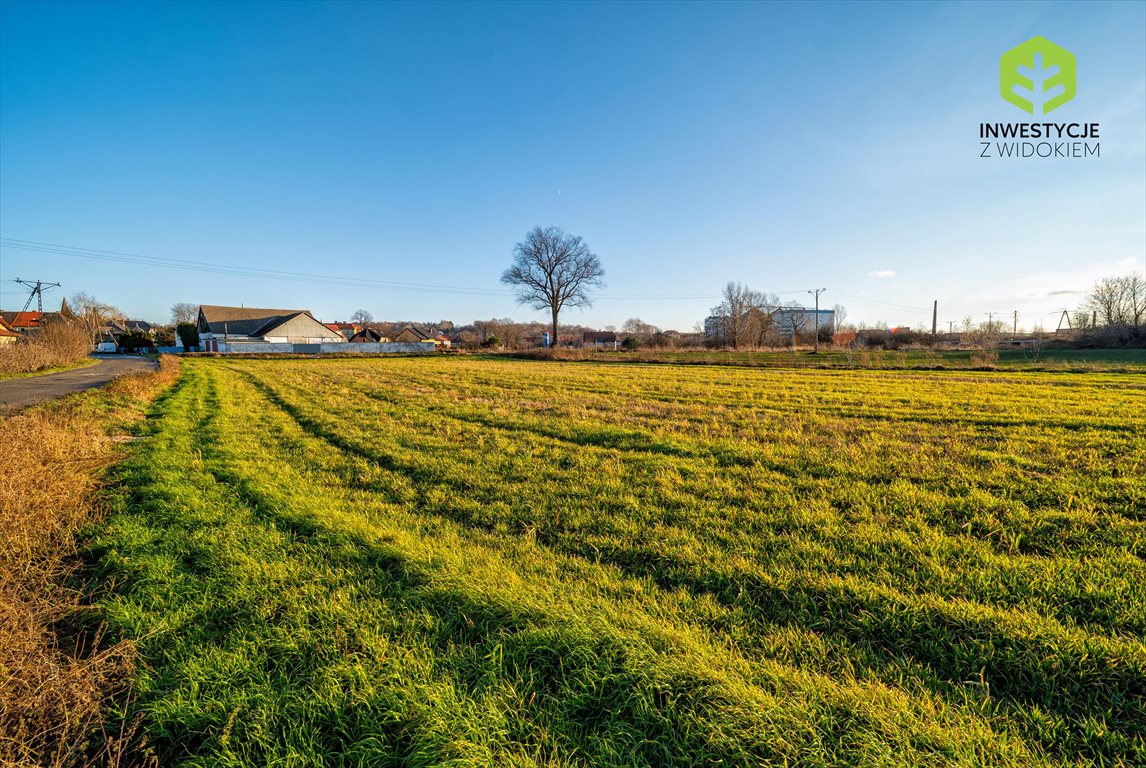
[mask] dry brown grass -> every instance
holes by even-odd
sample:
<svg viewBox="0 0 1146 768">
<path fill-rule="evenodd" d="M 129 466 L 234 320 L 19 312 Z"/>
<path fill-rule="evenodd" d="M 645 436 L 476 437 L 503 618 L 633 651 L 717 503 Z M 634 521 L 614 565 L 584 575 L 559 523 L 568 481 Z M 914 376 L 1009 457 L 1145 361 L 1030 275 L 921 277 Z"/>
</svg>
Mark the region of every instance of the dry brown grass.
<svg viewBox="0 0 1146 768">
<path fill-rule="evenodd" d="M 87 330 L 80 323 L 56 322 L 47 325 L 28 336 L 0 348 L 0 373 L 27 373 L 77 362 L 88 355 L 91 349 L 90 337 Z"/>
<path fill-rule="evenodd" d="M 106 644 L 88 617 L 81 590 L 74 587 L 78 530 L 100 518 L 98 495 L 103 470 L 121 456 L 121 444 L 108 435 L 109 428 L 139 418 L 143 407 L 179 376 L 178 360 L 165 356 L 157 372 L 121 378 L 104 388 L 0 420 L 0 443 L 9 448 L 0 478 L 0 764 L 65 766 L 119 764 L 134 743 L 129 727 L 112 734 L 104 733 L 103 706 L 123 693 L 133 667 L 133 649 L 126 643 Z M 90 408 L 97 397 L 112 408 Z"/>
</svg>

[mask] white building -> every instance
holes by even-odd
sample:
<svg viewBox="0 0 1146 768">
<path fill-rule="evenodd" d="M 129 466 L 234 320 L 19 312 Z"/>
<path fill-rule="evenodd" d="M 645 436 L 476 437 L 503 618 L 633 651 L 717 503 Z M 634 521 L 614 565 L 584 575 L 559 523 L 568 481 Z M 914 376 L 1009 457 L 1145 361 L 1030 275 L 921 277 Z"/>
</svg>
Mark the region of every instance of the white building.
<svg viewBox="0 0 1146 768">
<path fill-rule="evenodd" d="M 317 344 L 346 343 L 346 338 L 317 321 L 308 310 L 289 310 L 201 305 L 197 322 L 201 348 L 205 351 L 230 352 L 242 352 L 244 345 L 263 344 Z"/>
</svg>

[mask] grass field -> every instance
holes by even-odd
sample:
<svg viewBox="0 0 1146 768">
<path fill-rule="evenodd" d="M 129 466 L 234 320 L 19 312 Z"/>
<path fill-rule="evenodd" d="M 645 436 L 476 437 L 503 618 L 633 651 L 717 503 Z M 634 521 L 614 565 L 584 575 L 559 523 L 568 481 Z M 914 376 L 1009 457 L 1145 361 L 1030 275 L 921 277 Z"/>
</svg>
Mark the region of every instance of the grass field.
<svg viewBox="0 0 1146 768">
<path fill-rule="evenodd" d="M 809 350 L 697 350 L 641 349 L 633 352 L 617 351 L 560 350 L 557 355 L 600 362 L 682 364 L 697 365 L 730 365 L 751 367 L 861 369 L 944 369 L 959 370 L 982 369 L 1095 372 L 1146 372 L 1146 349 L 1125 348 L 1079 349 L 1050 347 L 1037 352 L 1020 349 L 1001 349 L 997 350 L 906 348 L 898 350 L 866 349 L 846 349 L 827 347 L 815 355 Z M 539 351 L 509 354 L 526 357 L 538 356 Z"/>
<path fill-rule="evenodd" d="M 88 558 L 108 589 L 97 596 L 112 633 L 139 642 L 135 710 L 161 764 L 205 766 L 770 765 L 1142 765 L 1146 752 L 1146 379 L 1136 374 L 785 370 L 705 366 L 632 366 L 455 358 L 327 361 L 187 360 L 181 382 L 161 400 L 131 458 L 119 467 L 112 515 L 92 536 Z"/>
</svg>

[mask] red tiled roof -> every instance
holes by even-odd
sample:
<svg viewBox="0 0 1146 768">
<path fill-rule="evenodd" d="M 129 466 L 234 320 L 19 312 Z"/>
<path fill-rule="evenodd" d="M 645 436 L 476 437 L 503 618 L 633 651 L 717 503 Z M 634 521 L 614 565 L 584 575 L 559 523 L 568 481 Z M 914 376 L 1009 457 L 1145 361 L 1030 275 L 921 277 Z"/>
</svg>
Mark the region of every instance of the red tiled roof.
<svg viewBox="0 0 1146 768">
<path fill-rule="evenodd" d="M 7 311 L 2 314 L 3 318 L 10 327 L 15 328 L 38 328 L 41 326 L 44 313 L 37 311 L 29 311 L 15 312 Z"/>
</svg>

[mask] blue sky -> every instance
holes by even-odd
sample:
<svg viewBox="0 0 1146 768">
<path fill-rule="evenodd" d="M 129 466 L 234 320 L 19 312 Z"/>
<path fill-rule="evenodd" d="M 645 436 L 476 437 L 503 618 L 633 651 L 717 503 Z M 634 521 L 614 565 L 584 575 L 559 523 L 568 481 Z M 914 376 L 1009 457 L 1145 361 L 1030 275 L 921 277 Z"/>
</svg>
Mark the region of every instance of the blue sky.
<svg viewBox="0 0 1146 768">
<path fill-rule="evenodd" d="M 349 278 L 350 284 L 216 274 L 16 249 L 0 248 L 0 305 L 19 306 L 15 277 L 62 282 L 67 295 L 81 289 L 144 319 L 163 320 L 174 301 L 310 308 L 323 320 L 344 319 L 361 306 L 380 319 L 546 318 L 517 304 L 498 281 L 516 243 L 531 226 L 555 224 L 583 236 L 602 259 L 607 285 L 592 308 L 562 318 L 603 327 L 636 316 L 663 327 L 687 329 L 704 317 L 728 279 L 803 301 L 809 288 L 826 287 L 825 302 L 844 304 L 852 321 L 929 324 L 931 300 L 939 299 L 939 321 L 1019 310 L 1022 325 L 1055 324 L 1054 309 L 1075 304 L 1095 278 L 1146 268 L 1146 3 L 792 4 L 594 4 L 22 3 L 0 2 L 0 236 L 167 259 Z M 1101 158 L 1041 160 L 979 158 L 978 123 L 1031 119 L 998 96 L 999 55 L 1038 34 L 1076 54 L 1079 92 L 1047 120 L 1101 123 Z"/>
</svg>

